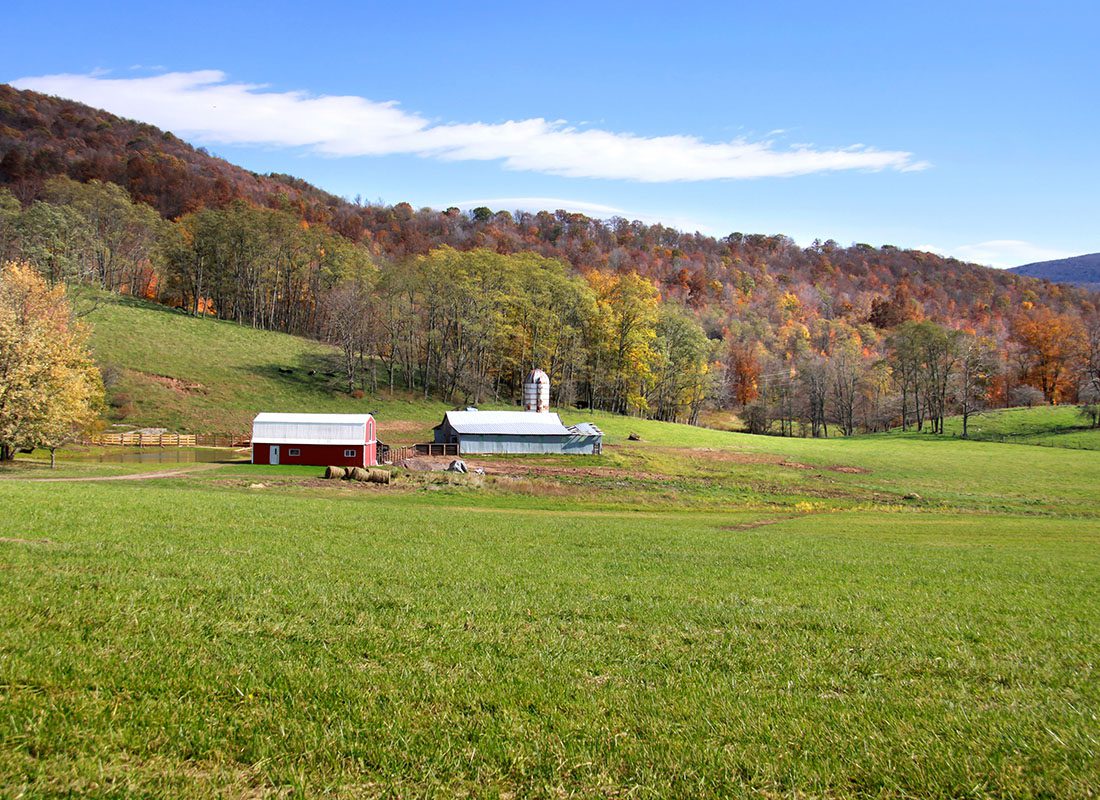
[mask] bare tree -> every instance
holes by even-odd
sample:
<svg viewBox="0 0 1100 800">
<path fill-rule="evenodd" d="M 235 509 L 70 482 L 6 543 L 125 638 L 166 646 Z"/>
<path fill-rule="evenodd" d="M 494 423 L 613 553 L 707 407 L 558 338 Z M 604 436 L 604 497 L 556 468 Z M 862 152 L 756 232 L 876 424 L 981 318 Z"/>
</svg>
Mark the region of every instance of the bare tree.
<svg viewBox="0 0 1100 800">
<path fill-rule="evenodd" d="M 954 379 L 956 404 L 962 417 L 962 437 L 967 438 L 969 434 L 969 420 L 973 414 L 985 408 L 987 404 L 991 382 L 998 366 L 994 344 L 990 339 L 969 335 L 960 342 L 958 368 Z"/>
<path fill-rule="evenodd" d="M 325 337 L 341 350 L 342 362 L 348 393 L 354 392 L 360 377 L 365 354 L 370 349 L 369 338 L 371 327 L 371 296 L 368 288 L 362 281 L 346 281 L 330 289 L 323 297 L 321 303 Z"/>
</svg>

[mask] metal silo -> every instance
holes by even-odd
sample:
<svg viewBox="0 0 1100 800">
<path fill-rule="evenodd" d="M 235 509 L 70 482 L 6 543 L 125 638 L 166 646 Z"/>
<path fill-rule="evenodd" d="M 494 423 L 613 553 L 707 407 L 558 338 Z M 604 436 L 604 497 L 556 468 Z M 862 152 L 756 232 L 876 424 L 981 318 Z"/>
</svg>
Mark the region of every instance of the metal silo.
<svg viewBox="0 0 1100 800">
<path fill-rule="evenodd" d="M 540 369 L 534 368 L 529 374 L 525 380 L 523 388 L 524 407 L 525 411 L 544 413 L 549 412 L 550 392 L 550 381 L 548 375 Z"/>
</svg>

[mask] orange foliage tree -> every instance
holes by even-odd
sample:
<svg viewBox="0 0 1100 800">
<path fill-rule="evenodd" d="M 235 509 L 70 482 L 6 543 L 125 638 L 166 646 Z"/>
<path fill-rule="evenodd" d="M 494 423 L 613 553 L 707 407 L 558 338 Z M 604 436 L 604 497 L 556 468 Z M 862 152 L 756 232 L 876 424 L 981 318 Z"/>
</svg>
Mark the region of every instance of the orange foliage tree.
<svg viewBox="0 0 1100 800">
<path fill-rule="evenodd" d="M 1025 383 L 1041 390 L 1048 403 L 1055 404 L 1072 397 L 1074 390 L 1072 379 L 1072 368 L 1082 349 L 1083 341 L 1083 326 L 1079 318 L 1066 314 L 1055 313 L 1045 306 L 1035 306 L 1020 313 L 1013 319 L 1012 338 L 1018 349 L 1020 372 L 1020 379 Z"/>
</svg>

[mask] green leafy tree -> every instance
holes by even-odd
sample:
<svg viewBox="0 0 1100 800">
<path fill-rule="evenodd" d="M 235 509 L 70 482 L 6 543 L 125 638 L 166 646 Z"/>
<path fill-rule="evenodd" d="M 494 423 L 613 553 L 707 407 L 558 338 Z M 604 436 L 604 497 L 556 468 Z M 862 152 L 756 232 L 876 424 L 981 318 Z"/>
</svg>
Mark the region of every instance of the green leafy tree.
<svg viewBox="0 0 1100 800">
<path fill-rule="evenodd" d="M 159 255 L 158 242 L 167 224 L 151 206 L 133 201 L 127 191 L 116 184 L 94 180 L 82 183 L 60 176 L 47 182 L 43 191 L 43 198 L 55 207 L 64 207 L 79 215 L 87 232 L 88 279 L 98 283 L 102 288 L 142 296 L 146 295 L 155 281 L 156 259 Z"/>
<path fill-rule="evenodd" d="M 656 329 L 655 349 L 657 354 L 652 371 L 652 384 L 647 393 L 648 404 L 655 418 L 668 421 L 682 421 L 695 424 L 705 401 L 711 395 L 713 374 L 711 368 L 713 346 L 698 323 L 682 309 L 666 304 L 660 307 Z"/>
</svg>

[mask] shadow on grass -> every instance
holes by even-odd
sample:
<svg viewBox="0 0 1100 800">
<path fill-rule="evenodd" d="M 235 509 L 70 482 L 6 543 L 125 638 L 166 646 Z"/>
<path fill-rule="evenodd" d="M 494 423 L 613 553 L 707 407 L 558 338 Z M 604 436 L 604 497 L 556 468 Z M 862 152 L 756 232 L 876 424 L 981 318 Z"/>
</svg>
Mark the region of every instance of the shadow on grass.
<svg viewBox="0 0 1100 800">
<path fill-rule="evenodd" d="M 330 396 L 337 394 L 347 394 L 347 387 L 342 375 L 338 354 L 305 353 L 298 356 L 289 363 L 282 364 L 272 363 L 251 365 L 245 368 L 251 373 L 286 389 L 301 394 L 313 393 Z"/>
</svg>

